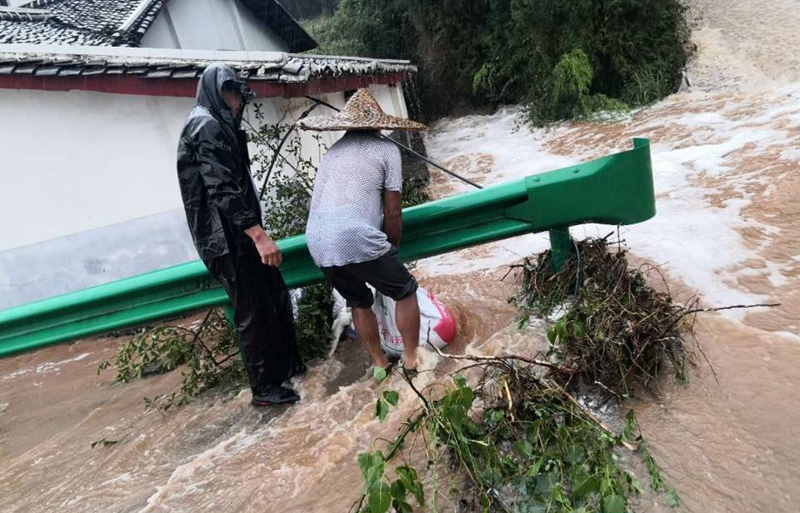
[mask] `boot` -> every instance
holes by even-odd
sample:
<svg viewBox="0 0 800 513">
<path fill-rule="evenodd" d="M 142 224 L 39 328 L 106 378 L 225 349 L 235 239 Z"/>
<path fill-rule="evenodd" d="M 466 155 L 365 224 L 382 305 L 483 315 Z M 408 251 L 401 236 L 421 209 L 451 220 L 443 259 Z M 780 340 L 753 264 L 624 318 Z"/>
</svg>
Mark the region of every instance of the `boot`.
<svg viewBox="0 0 800 513">
<path fill-rule="evenodd" d="M 261 390 L 259 393 L 253 392 L 252 402 L 253 406 L 260 407 L 275 405 L 290 404 L 299 401 L 300 397 L 295 391 L 290 388 L 278 385 L 270 385 Z"/>
<path fill-rule="evenodd" d="M 246 365 L 250 385 L 252 392 L 252 404 L 255 406 L 264 406 L 293 403 L 300 399 L 294 390 L 269 381 L 268 377 L 263 364 Z"/>
</svg>

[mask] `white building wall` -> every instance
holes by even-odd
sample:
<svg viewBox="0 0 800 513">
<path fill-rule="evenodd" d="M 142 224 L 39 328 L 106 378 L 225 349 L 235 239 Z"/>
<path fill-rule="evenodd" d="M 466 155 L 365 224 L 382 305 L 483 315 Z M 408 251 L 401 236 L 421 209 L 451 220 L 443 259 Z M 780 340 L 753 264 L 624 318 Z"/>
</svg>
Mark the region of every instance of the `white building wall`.
<svg viewBox="0 0 800 513">
<path fill-rule="evenodd" d="M 194 99 L 107 94 L 80 91 L 54 92 L 0 89 L 0 140 L 4 185 L 0 194 L 0 219 L 17 219 L 15 223 L 5 227 L 0 238 L 0 251 L 162 212 L 175 208 L 180 200 L 174 169 L 176 144 L 187 113 L 194 104 Z"/>
<path fill-rule="evenodd" d="M 0 190 L 0 310 L 44 298 L 191 261 L 198 258 L 186 225 L 175 167 L 177 143 L 186 115 L 195 103 L 191 98 L 152 97 L 84 92 L 0 91 L 0 174 L 3 184 Z M 261 100 L 267 123 L 277 123 L 288 109 L 284 122 L 291 123 L 312 103 L 304 99 L 269 98 Z M 401 87 L 378 86 L 371 88 L 382 107 L 389 113 L 398 114 L 393 105 L 403 105 Z M 298 132 L 306 156 L 317 162 L 322 152 L 312 132 Z M 344 106 L 343 92 L 320 96 L 336 107 Z M 322 132 L 322 143 L 329 147 L 341 136 L 341 132 Z M 246 115 L 251 124 L 257 125 L 251 106 Z M 318 107 L 312 115 L 329 113 L 326 107 Z"/>
<path fill-rule="evenodd" d="M 288 52 L 288 45 L 269 28 L 262 23 L 247 7 L 234 0 L 171 0 L 161 11 L 141 41 L 141 47 L 219 50 L 277 51 Z"/>
</svg>

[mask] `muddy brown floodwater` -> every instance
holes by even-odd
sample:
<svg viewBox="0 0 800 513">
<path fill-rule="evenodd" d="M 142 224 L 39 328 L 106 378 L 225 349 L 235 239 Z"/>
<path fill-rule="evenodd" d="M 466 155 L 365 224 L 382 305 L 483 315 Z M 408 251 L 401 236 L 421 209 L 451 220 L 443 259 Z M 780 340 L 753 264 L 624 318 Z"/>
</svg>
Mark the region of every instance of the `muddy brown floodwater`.
<svg viewBox="0 0 800 513">
<path fill-rule="evenodd" d="M 181 409 L 164 414 L 144 409 L 143 398 L 170 391 L 180 379 L 177 373 L 135 381 L 126 385 L 113 384 L 111 371 L 97 375 L 97 365 L 112 355 L 123 338 L 88 339 L 0 361 L 0 494 L 5 512 L 53 511 L 203 511 L 207 510 L 313 512 L 346 511 L 358 495 L 363 482 L 355 461 L 358 453 L 369 449 L 377 438 L 390 435 L 418 404 L 394 376 L 388 386 L 402 391 L 398 409 L 383 426 L 373 419 L 376 382 L 367 378 L 367 356 L 352 342 L 343 342 L 335 358 L 312 366 L 308 376 L 296 381 L 304 400 L 289 408 L 256 410 L 249 405 L 249 391 L 231 397 L 207 396 Z M 512 284 L 499 281 L 504 271 L 461 276 L 456 279 L 424 279 L 420 281 L 450 304 L 460 319 L 461 331 L 456 345 L 488 343 L 495 333 L 504 333 L 514 313 L 506 301 Z M 434 368 L 437 357 L 429 353 L 423 360 L 422 369 Z M 423 384 L 437 379 L 432 371 L 419 377 Z M 522 337 L 516 336 L 517 343 L 530 346 Z M 190 325 L 198 316 L 180 322 Z M 504 335 L 503 346 L 511 339 Z"/>
<path fill-rule="evenodd" d="M 781 307 L 730 314 L 703 313 L 696 327 L 697 339 L 709 363 L 697 352 L 689 386 L 678 386 L 670 376 L 662 376 L 657 396 L 641 395 L 624 406 L 636 408 L 653 453 L 683 501 L 677 512 L 800 512 L 800 201 L 800 1 L 694 0 L 696 54 L 687 74 L 693 87 L 616 123 L 577 123 L 529 135 L 504 128 L 504 114 L 448 120 L 434 127 L 428 138 L 431 155 L 485 185 L 520 176 L 532 166 L 555 167 L 628 148 L 631 136 L 652 139 L 659 216 L 626 232 L 635 259 L 661 265 L 674 296 L 681 302 L 699 294 L 707 305 L 722 306 L 731 302 L 781 302 Z M 89 339 L 0 360 L 0 511 L 12 513 L 47 512 L 345 512 L 359 495 L 363 481 L 356 463 L 357 453 L 383 447 L 378 439 L 391 437 L 417 403 L 395 375 L 384 385 L 401 391 L 400 402 L 383 425 L 372 418 L 378 385 L 367 377 L 367 357 L 356 344 L 344 341 L 333 359 L 314 363 L 308 375 L 296 381 L 303 402 L 283 409 L 256 410 L 249 405 L 249 392 L 204 395 L 192 404 L 165 414 L 145 410 L 143 398 L 168 392 L 181 380 L 178 372 L 116 385 L 111 370 L 98 375 L 96 369 L 127 337 Z M 507 304 L 514 280 L 502 281 L 507 265 L 544 247 L 541 240 L 528 236 L 420 262 L 415 271 L 421 282 L 452 308 L 459 319 L 459 338 L 453 347 L 487 354 L 532 353 L 544 346 L 542 327 L 520 331 L 513 327 L 514 309 Z M 451 362 L 427 352 L 422 356 L 420 385 L 436 388 Z M 647 494 L 633 506 L 635 511 L 668 511 L 661 497 Z M 433 194 L 440 197 L 464 190 L 434 173 Z M 437 497 L 438 511 L 459 511 L 446 497 Z M 189 326 L 199 320 L 196 316 L 179 321 Z"/>
</svg>

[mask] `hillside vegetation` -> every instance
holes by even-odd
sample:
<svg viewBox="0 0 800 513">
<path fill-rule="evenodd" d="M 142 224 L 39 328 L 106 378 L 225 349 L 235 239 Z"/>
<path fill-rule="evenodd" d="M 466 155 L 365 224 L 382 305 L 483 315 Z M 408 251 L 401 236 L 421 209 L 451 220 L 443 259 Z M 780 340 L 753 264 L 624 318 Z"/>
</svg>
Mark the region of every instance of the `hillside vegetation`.
<svg viewBox="0 0 800 513">
<path fill-rule="evenodd" d="M 301 22 L 320 44 L 319 53 L 409 59 L 420 67 L 414 83 L 423 118 L 429 119 L 502 104 L 523 104 L 527 121 L 538 126 L 561 120 L 586 118 L 599 111 L 623 109 L 652 103 L 678 90 L 685 64 L 689 30 L 686 19 L 686 7 L 682 0 L 468 0 L 444 0 L 436 3 L 419 0 L 342 0 L 334 7 L 331 0 L 287 2 L 287 7 L 302 19 L 304 11 L 315 13 Z"/>
</svg>

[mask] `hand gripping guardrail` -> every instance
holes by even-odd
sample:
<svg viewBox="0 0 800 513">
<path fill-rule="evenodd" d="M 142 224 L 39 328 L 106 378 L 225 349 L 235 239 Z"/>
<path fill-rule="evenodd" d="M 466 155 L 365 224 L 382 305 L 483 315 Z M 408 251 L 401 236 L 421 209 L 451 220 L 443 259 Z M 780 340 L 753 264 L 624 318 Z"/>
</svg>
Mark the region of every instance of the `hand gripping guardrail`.
<svg viewBox="0 0 800 513">
<path fill-rule="evenodd" d="M 400 254 L 404 261 L 415 260 L 528 233 L 550 231 L 550 241 L 555 253 L 554 263 L 558 266 L 566 259 L 572 246 L 568 230 L 570 226 L 588 223 L 627 225 L 645 221 L 655 215 L 655 202 L 649 144 L 646 139 L 634 139 L 634 149 L 574 166 L 536 175 L 406 209 L 403 213 L 404 231 Z M 0 312 L 0 357 L 14 353 L 211 307 L 228 305 L 228 297 L 200 260 L 20 306 Z M 279 241 L 284 263 L 281 270 L 288 286 L 293 289 L 322 281 L 323 277 L 309 255 L 303 235 Z"/>
</svg>

